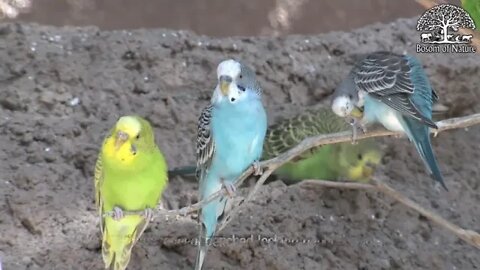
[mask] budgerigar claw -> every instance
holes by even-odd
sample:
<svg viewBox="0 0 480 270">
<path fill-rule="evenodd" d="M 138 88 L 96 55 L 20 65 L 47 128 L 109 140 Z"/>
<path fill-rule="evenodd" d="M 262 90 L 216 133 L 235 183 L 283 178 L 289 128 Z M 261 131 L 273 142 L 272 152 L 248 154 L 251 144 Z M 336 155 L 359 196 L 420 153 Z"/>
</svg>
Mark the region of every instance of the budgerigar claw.
<svg viewBox="0 0 480 270">
<path fill-rule="evenodd" d="M 117 221 L 123 218 L 124 216 L 123 210 L 119 207 L 115 206 L 113 209 L 113 213 L 112 218 Z"/>
<path fill-rule="evenodd" d="M 357 137 L 357 131 L 355 127 L 353 127 L 352 130 L 351 144 L 354 145 L 358 144 Z"/>
<path fill-rule="evenodd" d="M 149 208 L 145 208 L 147 209 L 144 209 L 144 211 L 142 215 L 146 220 L 151 221 L 153 220 L 153 209 Z"/>
<path fill-rule="evenodd" d="M 354 145 L 358 143 L 357 140 L 357 132 L 356 121 L 353 117 L 350 121 L 350 125 L 352 126 L 352 136 L 351 141 L 352 145 Z"/>
<path fill-rule="evenodd" d="M 223 186 L 227 192 L 228 196 L 232 198 L 234 197 L 236 192 L 236 188 L 234 184 L 233 183 L 227 182 L 223 180 L 222 181 Z"/>
<path fill-rule="evenodd" d="M 367 133 L 367 129 L 366 125 L 360 122 L 359 121 L 358 125 L 360 128 L 363 134 L 366 134 Z"/>
<path fill-rule="evenodd" d="M 178 213 L 179 213 L 178 216 L 185 217 L 187 216 L 188 212 L 188 210 L 183 208 L 181 209 L 180 209 Z"/>
<path fill-rule="evenodd" d="M 360 119 L 355 118 L 351 118 L 351 119 L 349 122 L 352 127 L 352 144 L 358 144 L 357 140 L 358 136 L 358 129 L 360 129 L 364 135 L 367 131 L 366 125 L 360 121 Z"/>
<path fill-rule="evenodd" d="M 166 209 L 162 200 L 158 205 L 157 208 L 158 210 L 162 210 Z"/>
<path fill-rule="evenodd" d="M 254 173 L 252 173 L 256 176 L 259 176 L 263 174 L 263 170 L 261 166 L 260 167 L 260 162 L 257 160 L 255 160 L 252 165 L 253 169 L 254 169 Z"/>
</svg>

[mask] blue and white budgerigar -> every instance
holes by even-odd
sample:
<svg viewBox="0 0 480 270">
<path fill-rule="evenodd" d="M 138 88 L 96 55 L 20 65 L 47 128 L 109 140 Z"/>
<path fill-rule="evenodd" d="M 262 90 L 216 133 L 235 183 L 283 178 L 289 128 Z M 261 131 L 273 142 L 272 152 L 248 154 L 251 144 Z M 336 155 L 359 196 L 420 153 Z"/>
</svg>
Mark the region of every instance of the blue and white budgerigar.
<svg viewBox="0 0 480 270">
<path fill-rule="evenodd" d="M 338 116 L 356 119 L 356 123 L 362 126 L 371 123 L 380 123 L 389 130 L 405 133 L 414 144 L 431 176 L 447 190 L 433 151 L 430 139 L 429 128 L 438 128 L 432 120 L 432 103 L 436 101 L 438 97 L 428 79 L 419 60 L 412 56 L 395 54 L 390 52 L 373 52 L 355 65 L 342 83 L 338 86 L 333 95 L 332 104 L 332 109 Z"/>
<path fill-rule="evenodd" d="M 261 156 L 267 125 L 267 119 L 261 98 L 261 89 L 256 79 L 255 73 L 248 67 L 234 60 L 225 60 L 218 65 L 217 72 L 218 83 L 212 96 L 210 105 L 203 109 L 198 124 L 197 147 L 197 175 L 200 181 L 199 200 L 205 199 L 224 187 L 231 196 L 235 190 L 234 182 L 249 166 L 253 166 L 258 173 L 258 161 Z M 226 196 L 215 200 L 203 206 L 199 213 L 199 217 L 201 225 L 198 250 L 195 269 L 201 269 L 207 252 L 209 242 L 215 234 L 217 224 L 223 216 L 230 196 Z"/>
</svg>

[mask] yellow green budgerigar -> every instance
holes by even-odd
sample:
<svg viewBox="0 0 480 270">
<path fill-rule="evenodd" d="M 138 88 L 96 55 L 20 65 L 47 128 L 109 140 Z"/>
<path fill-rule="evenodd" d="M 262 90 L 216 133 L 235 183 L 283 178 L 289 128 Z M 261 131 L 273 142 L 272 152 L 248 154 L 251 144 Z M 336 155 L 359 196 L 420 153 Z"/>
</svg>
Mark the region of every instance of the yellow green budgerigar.
<svg viewBox="0 0 480 270">
<path fill-rule="evenodd" d="M 126 268 L 129 262 L 132 248 L 139 239 L 152 217 L 152 210 L 156 207 L 167 184 L 167 164 L 162 154 L 156 145 L 152 128 L 148 121 L 138 116 L 123 116 L 117 122 L 105 139 L 102 146 L 96 163 L 94 180 L 95 184 L 96 202 L 101 217 L 102 245 L 102 256 L 106 269 L 122 270 Z M 137 211 L 141 214 L 124 214 L 123 211 Z M 104 217 L 106 212 L 113 213 Z"/>
<path fill-rule="evenodd" d="M 278 169 L 275 174 L 285 181 L 290 183 L 305 179 L 339 180 L 339 179 L 359 181 L 368 181 L 374 172 L 374 166 L 380 162 L 382 155 L 380 148 L 374 141 L 370 139 L 360 141 L 354 145 L 349 142 L 321 146 L 305 153 Z M 321 109 L 307 111 L 302 114 L 292 118 L 283 120 L 270 127 L 269 127 L 265 141 L 263 155 L 263 160 L 272 158 L 286 151 L 300 143 L 305 138 L 322 134 L 335 133 L 352 129 L 350 125 L 343 119 L 337 116 L 328 108 L 319 108 Z"/>
</svg>

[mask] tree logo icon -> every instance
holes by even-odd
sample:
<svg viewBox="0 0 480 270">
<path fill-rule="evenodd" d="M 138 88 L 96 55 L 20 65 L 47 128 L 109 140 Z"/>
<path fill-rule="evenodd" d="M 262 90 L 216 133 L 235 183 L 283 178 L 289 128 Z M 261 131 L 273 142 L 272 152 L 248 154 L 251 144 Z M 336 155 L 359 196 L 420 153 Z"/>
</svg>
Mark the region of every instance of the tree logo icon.
<svg viewBox="0 0 480 270">
<path fill-rule="evenodd" d="M 424 12 L 424 13 L 419 19 L 416 26 L 416 31 L 422 31 L 421 36 L 421 43 L 432 44 L 470 44 L 473 35 L 465 35 L 457 34 L 460 28 L 464 28 L 475 29 L 475 23 L 467 12 L 460 7 L 448 4 L 442 4 L 434 7 Z"/>
</svg>

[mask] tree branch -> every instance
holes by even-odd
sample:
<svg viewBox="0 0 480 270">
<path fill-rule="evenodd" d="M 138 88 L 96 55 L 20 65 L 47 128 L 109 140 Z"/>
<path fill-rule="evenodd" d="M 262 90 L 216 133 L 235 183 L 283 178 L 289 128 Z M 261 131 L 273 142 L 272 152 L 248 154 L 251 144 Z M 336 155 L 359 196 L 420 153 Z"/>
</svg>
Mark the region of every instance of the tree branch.
<svg viewBox="0 0 480 270">
<path fill-rule="evenodd" d="M 351 141 L 352 135 L 351 131 L 346 131 L 338 133 L 322 135 L 306 138 L 296 146 L 274 158 L 260 163 L 262 168 L 267 168 L 267 170 L 257 182 L 253 189 L 245 200 L 237 206 L 219 227 L 223 229 L 236 213 L 237 215 L 240 206 L 248 202 L 259 189 L 270 175 L 278 168 L 295 157 L 300 155 L 307 150 L 322 145 L 338 143 Z M 437 130 L 430 130 L 436 136 L 439 132 L 452 129 L 469 127 L 475 125 L 480 124 L 480 113 L 468 116 L 448 119 L 436 123 L 438 128 Z M 357 140 L 369 138 L 373 137 L 390 136 L 394 135 L 399 136 L 403 135 L 402 133 L 389 131 L 383 128 L 371 131 L 364 134 L 357 134 Z M 236 184 L 240 185 L 253 171 L 250 167 L 239 179 L 238 177 Z"/>
<path fill-rule="evenodd" d="M 261 168 L 266 169 L 253 188 L 249 193 L 246 199 L 231 211 L 223 221 L 218 225 L 221 230 L 233 219 L 240 209 L 241 206 L 250 201 L 266 180 L 276 169 L 309 149 L 323 145 L 332 144 L 351 141 L 352 135 L 351 130 L 339 133 L 320 135 L 312 137 L 306 138 L 296 146 L 276 157 L 269 160 L 260 162 Z M 189 206 L 174 210 L 157 209 L 154 214 L 154 218 L 162 218 L 166 220 L 173 216 L 178 218 L 197 211 L 204 205 L 222 196 L 227 196 L 226 190 L 222 189 L 216 192 L 206 199 Z M 438 130 L 429 130 L 436 135 L 440 132 L 453 129 L 466 128 L 480 124 L 480 113 L 472 115 L 448 119 L 437 122 Z M 389 131 L 382 128 L 378 128 L 363 134 L 357 134 L 357 140 L 375 137 L 392 136 L 399 136 L 403 133 Z M 240 187 L 243 183 L 254 171 L 251 166 L 235 181 L 235 187 Z M 371 188 L 365 184 L 355 183 L 350 183 L 342 187 L 353 188 Z M 143 211 L 124 211 L 124 214 L 140 215 Z M 468 242 L 459 232 L 462 229 L 458 227 L 456 231 L 456 235 Z M 104 216 L 112 216 L 114 212 L 105 212 Z M 426 215 L 418 209 L 413 208 L 429 218 L 433 215 Z M 465 231 L 464 235 L 470 234 L 472 231 Z M 453 231 L 454 227 L 449 228 Z M 408 206 L 414 208 L 410 205 L 406 205 Z"/>
<path fill-rule="evenodd" d="M 301 185 L 310 186 L 318 186 L 330 188 L 355 189 L 372 190 L 378 191 L 421 214 L 436 224 L 451 232 L 461 239 L 473 246 L 474 246 L 480 249 L 480 234 L 474 231 L 464 229 L 452 223 L 431 211 L 424 208 L 388 185 L 377 179 L 373 179 L 371 184 L 350 182 L 337 182 L 321 180 L 305 180 L 300 183 Z"/>
</svg>

